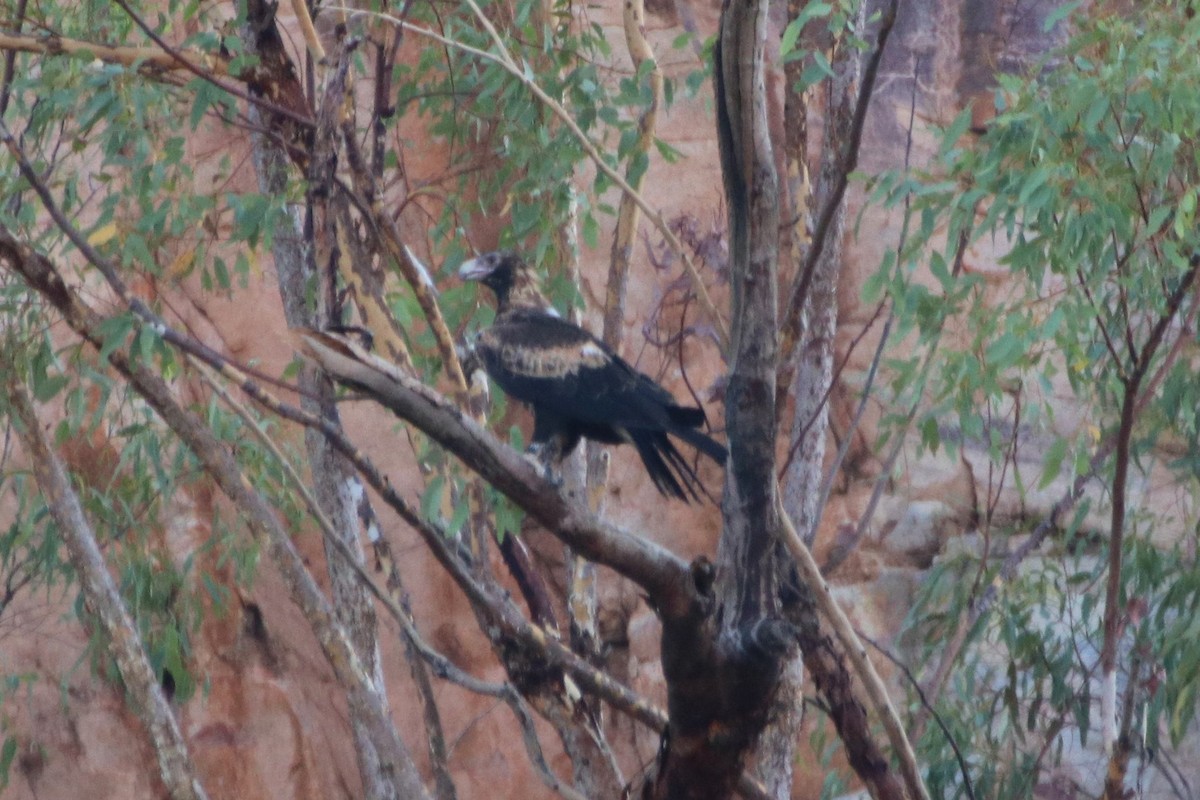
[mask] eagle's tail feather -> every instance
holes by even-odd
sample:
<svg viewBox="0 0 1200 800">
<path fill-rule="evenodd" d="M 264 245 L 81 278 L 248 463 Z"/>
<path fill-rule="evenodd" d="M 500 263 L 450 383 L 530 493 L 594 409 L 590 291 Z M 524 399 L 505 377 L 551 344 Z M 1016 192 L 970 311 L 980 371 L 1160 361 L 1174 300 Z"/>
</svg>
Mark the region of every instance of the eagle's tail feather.
<svg viewBox="0 0 1200 800">
<path fill-rule="evenodd" d="M 695 471 L 689 462 L 679 451 L 664 433 L 656 444 L 660 452 L 664 455 L 678 477 L 682 479 L 683 484 L 691 497 L 699 502 L 703 500 L 700 493 L 704 493 L 704 488 Z"/>
<path fill-rule="evenodd" d="M 632 435 L 633 442 L 656 488 L 664 494 L 676 497 L 687 502 L 693 499 L 700 499 L 695 488 L 699 479 L 664 433 L 644 431 Z"/>
<path fill-rule="evenodd" d="M 693 407 L 674 405 L 667 405 L 667 414 L 673 424 L 687 428 L 698 428 L 706 424 L 706 415 L 702 409 Z"/>
<path fill-rule="evenodd" d="M 724 466 L 727 458 L 727 449 L 722 445 L 702 432 L 691 428 L 678 428 L 670 432 L 699 450 L 712 459 L 719 465 Z"/>
</svg>

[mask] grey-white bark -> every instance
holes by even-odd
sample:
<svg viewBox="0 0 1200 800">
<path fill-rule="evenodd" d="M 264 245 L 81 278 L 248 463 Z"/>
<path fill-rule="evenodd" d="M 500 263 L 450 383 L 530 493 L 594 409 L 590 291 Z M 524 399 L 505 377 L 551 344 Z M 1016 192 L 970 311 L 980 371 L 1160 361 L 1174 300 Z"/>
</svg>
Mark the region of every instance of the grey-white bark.
<svg viewBox="0 0 1200 800">
<path fill-rule="evenodd" d="M 837 289 L 842 265 L 845 206 L 842 202 L 835 212 L 825 243 L 818 260 L 803 311 L 804 327 L 797 351 L 791 390 L 794 404 L 789 451 L 795 453 L 783 481 L 785 508 L 806 544 L 812 546 L 822 510 L 819 506 L 829 409 L 827 400 L 832 381 L 837 311 Z M 844 41 L 839 47 L 831 64 L 835 75 L 827 82 L 827 108 L 820 167 L 813 206 L 822 207 L 831 196 L 843 165 L 842 142 L 848 141 L 857 101 L 863 53 Z M 854 33 L 861 36 L 867 3 L 859 4 Z"/>
<path fill-rule="evenodd" d="M 16 432 L 33 463 L 34 473 L 79 579 L 86 606 L 94 614 L 111 645 L 111 653 L 131 701 L 130 706 L 146 728 L 157 758 L 160 776 L 172 800 L 206 800 L 207 795 L 194 771 L 187 746 L 169 703 L 149 662 L 136 625 L 129 613 L 111 576 L 94 534 L 61 461 L 44 436 L 27 391 L 20 381 L 21 370 L 14 363 L 3 363 L 4 372 L 9 376 L 7 391 L 11 410 L 17 423 Z"/>
<path fill-rule="evenodd" d="M 291 214 L 277 223 L 272 240 L 272 252 L 286 321 L 290 327 L 322 328 L 325 316 L 313 251 L 304 242 L 300 207 L 294 207 Z M 310 429 L 305 431 L 305 442 L 315 494 L 322 511 L 357 558 L 362 559 L 355 494 L 364 492 L 360 482 L 322 435 Z M 388 705 L 379 657 L 374 608 L 368 592 L 328 541 L 324 545 L 336 615 L 350 636 L 384 710 Z M 374 800 L 397 800 L 395 789 L 382 774 L 378 753 L 362 720 L 351 714 L 350 722 L 365 796 Z M 280 195 L 286 190 L 288 157 L 269 137 L 256 132 L 252 137 L 253 159 L 260 188 L 264 193 Z M 338 421 L 331 382 L 313 368 L 305 367 L 298 378 L 304 410 Z M 259 117 L 256 109 L 250 109 L 251 118 Z"/>
</svg>

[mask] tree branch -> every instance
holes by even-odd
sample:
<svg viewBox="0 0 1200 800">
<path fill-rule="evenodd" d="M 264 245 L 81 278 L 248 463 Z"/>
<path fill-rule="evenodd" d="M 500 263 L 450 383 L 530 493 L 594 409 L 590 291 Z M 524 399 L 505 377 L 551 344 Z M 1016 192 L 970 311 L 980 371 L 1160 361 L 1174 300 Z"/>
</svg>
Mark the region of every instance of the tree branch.
<svg viewBox="0 0 1200 800">
<path fill-rule="evenodd" d="M 365 720 L 384 767 L 402 797 L 428 798 L 411 757 L 375 694 L 371 677 L 363 667 L 345 630 L 334 618 L 333 610 L 305 566 L 271 506 L 253 489 L 224 445 L 216 440 L 200 418 L 177 403 L 162 378 L 132 360 L 126 352 L 117 348 L 108 355 L 109 362 L 197 457 L 213 480 L 239 509 L 250 530 L 265 540 L 269 553 L 284 579 L 289 592 L 308 620 L 338 680 L 348 693 L 351 712 Z M 7 228 L 0 224 L 0 260 L 62 313 L 69 326 L 99 351 L 104 345 L 100 316 L 82 303 L 46 258 L 17 240 Z M 161 333 L 168 327 L 136 299 L 128 304 Z"/>
<path fill-rule="evenodd" d="M 181 730 L 147 657 L 136 624 L 127 611 L 62 463 L 45 438 L 26 389 L 20 382 L 21 369 L 10 360 L 10 354 L 6 352 L 1 360 L 8 379 L 6 388 L 9 402 L 17 423 L 15 429 L 33 463 L 33 470 L 80 580 L 81 589 L 88 607 L 95 615 L 110 642 L 111 652 L 131 701 L 132 709 L 144 725 L 154 747 L 161 778 L 173 800 L 206 800 L 207 795 L 195 773 Z"/>
<path fill-rule="evenodd" d="M 680 592 L 687 570 L 682 560 L 652 542 L 629 534 L 594 517 L 586 508 L 571 502 L 541 474 L 536 465 L 506 445 L 439 394 L 344 337 L 311 331 L 298 331 L 297 348 L 342 383 L 361 388 L 394 413 L 416 426 L 468 465 L 487 481 L 532 515 L 537 521 L 583 556 L 606 565 L 638 584 L 667 615 L 684 600 Z"/>
<path fill-rule="evenodd" d="M 75 56 L 138 69 L 142 73 L 161 81 L 181 87 L 188 81 L 178 73 L 200 71 L 212 76 L 228 76 L 228 61 L 224 58 L 196 51 L 176 50 L 172 52 L 159 47 L 146 47 L 103 44 L 50 34 L 16 34 L 0 32 L 0 51 L 54 55 Z"/>
</svg>

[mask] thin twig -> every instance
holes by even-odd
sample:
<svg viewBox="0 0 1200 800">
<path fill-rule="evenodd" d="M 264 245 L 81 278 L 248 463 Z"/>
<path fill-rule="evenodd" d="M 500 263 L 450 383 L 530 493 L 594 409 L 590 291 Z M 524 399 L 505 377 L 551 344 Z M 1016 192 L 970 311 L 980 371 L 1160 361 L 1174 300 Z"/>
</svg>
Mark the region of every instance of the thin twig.
<svg viewBox="0 0 1200 800">
<path fill-rule="evenodd" d="M 876 41 L 876 47 L 864 70 L 859 96 L 836 183 L 818 217 L 807 255 L 790 292 L 781 329 L 784 333 L 784 342 L 781 351 L 780 363 L 787 363 L 799 339 L 798 335 L 800 316 L 806 301 L 809 287 L 816 271 L 816 265 L 822 254 L 837 211 L 847 188 L 850 174 L 856 168 L 869 103 L 873 93 L 879 66 L 897 16 L 898 0 L 891 0 L 889 7 L 883 13 Z"/>
<path fill-rule="evenodd" d="M 889 312 L 876 352 L 872 360 L 858 406 L 831 465 L 827 471 L 822 482 L 817 508 L 822 510 L 826 508 L 833 486 L 833 482 L 839 471 L 871 397 L 871 389 L 886 345 L 889 339 L 894 313 Z M 857 525 L 851 540 L 829 557 L 821 570 L 827 577 L 849 556 L 865 532 L 886 482 L 883 477 L 891 474 L 891 468 L 901 448 L 896 445 L 880 471 L 881 476 L 873 490 L 872 496 Z"/>
<path fill-rule="evenodd" d="M 844 611 L 833 597 L 830 588 L 808 548 L 800 538 L 782 504 L 780 494 L 776 492 L 777 513 L 784 545 L 794 558 L 803 581 L 810 589 L 819 610 L 829 622 L 847 654 L 856 674 L 863 685 L 872 707 L 880 718 L 889 741 L 898 759 L 905 784 L 919 800 L 929 800 L 929 794 L 917 764 L 916 756 L 887 690 Z"/>
<path fill-rule="evenodd" d="M 958 763 L 964 786 L 967 796 L 972 800 L 976 798 L 968 766 L 961 750 L 956 740 L 940 715 L 930 702 L 909 667 L 890 652 L 871 638 L 858 631 L 859 636 L 900 670 L 917 694 L 921 704 L 933 718 L 945 737 L 953 752 Z"/>
</svg>

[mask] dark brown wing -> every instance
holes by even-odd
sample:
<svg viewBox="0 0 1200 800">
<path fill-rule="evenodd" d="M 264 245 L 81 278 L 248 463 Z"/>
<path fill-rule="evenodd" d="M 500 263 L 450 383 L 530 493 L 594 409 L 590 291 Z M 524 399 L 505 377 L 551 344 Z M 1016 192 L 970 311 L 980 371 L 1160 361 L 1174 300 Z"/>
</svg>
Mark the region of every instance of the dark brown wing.
<svg viewBox="0 0 1200 800">
<path fill-rule="evenodd" d="M 682 414 L 686 419 L 675 420 L 668 409 L 676 408 L 673 397 L 649 378 L 637 372 L 595 337 L 566 320 L 533 311 L 517 311 L 499 316 L 493 326 L 480 334 L 476 346 L 490 376 L 507 394 L 534 407 L 590 427 L 598 426 L 611 428 L 616 441 L 623 441 L 620 430 L 649 429 L 669 430 L 676 427 L 696 427 L 703 423 L 703 413 L 691 408 Z"/>
<path fill-rule="evenodd" d="M 607 443 L 631 443 L 636 447 L 656 487 L 664 493 L 685 499 L 699 497 L 699 482 L 694 471 L 667 436 L 677 435 L 723 465 L 727 450 L 698 429 L 706 421 L 701 409 L 679 406 L 665 389 L 633 368 L 592 335 L 565 320 L 540 311 L 521 308 L 500 314 L 492 327 L 480 333 L 475 346 L 490 376 L 508 395 L 529 405 L 535 414 L 534 442 L 543 442 L 559 435 L 569 451 L 580 436 Z"/>
</svg>

